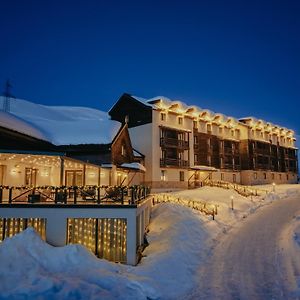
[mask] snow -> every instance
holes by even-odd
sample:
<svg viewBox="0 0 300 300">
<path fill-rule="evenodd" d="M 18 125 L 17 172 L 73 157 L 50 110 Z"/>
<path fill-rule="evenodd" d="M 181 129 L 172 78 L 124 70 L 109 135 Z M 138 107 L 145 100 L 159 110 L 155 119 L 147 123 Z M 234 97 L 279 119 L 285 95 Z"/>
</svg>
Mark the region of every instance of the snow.
<svg viewBox="0 0 300 300">
<path fill-rule="evenodd" d="M 101 299 L 185 299 L 193 290 L 197 296 L 190 299 L 199 299 L 199 287 L 206 281 L 198 273 L 205 265 L 209 270 L 212 265 L 209 259 L 213 254 L 220 241 L 227 237 L 231 237 L 227 243 L 229 252 L 231 245 L 238 242 L 234 235 L 234 229 L 246 223 L 265 209 L 300 196 L 300 189 L 299 185 L 284 185 L 276 186 L 274 194 L 272 185 L 267 185 L 262 188 L 270 192 L 259 197 L 245 198 L 234 191 L 212 187 L 205 187 L 198 189 L 168 193 L 169 197 L 189 199 L 196 201 L 205 201 L 209 204 L 218 205 L 218 213 L 214 222 L 211 216 L 202 215 L 199 211 L 174 203 L 162 203 L 154 206 L 147 237 L 149 245 L 143 253 L 144 257 L 139 265 L 135 267 L 112 263 L 101 259 L 96 259 L 90 252 L 80 245 L 72 245 L 56 248 L 45 243 L 32 229 L 28 229 L 16 236 L 5 240 L 0 246 L 0 299 Z M 293 258 L 300 262 L 300 218 L 295 215 L 293 228 L 288 227 L 288 242 L 284 242 L 284 246 L 293 251 Z M 294 294 L 300 295 L 299 277 L 295 277 Z M 224 256 L 222 261 L 216 260 L 215 264 L 223 264 L 226 254 L 219 246 Z M 234 196 L 234 210 L 231 209 L 230 196 Z M 253 242 L 248 235 L 248 243 Z M 291 210 L 290 205 L 285 206 Z M 237 252 L 232 256 L 236 258 Z"/>
<path fill-rule="evenodd" d="M 211 171 L 217 171 L 217 169 L 213 167 L 202 165 L 193 165 L 195 166 L 191 167 L 191 169 L 196 170 Z"/>
<path fill-rule="evenodd" d="M 146 169 L 142 164 L 135 162 L 131 163 L 123 163 L 121 166 L 121 167 L 130 169 L 137 170 L 145 172 L 146 170 Z"/>
<path fill-rule="evenodd" d="M 10 99 L 10 113 L 3 112 L 0 116 L 2 126 L 40 138 L 44 139 L 56 145 L 79 144 L 104 144 L 111 143 L 120 128 L 121 124 L 116 121 L 110 120 L 108 113 L 96 109 L 84 107 L 48 106 L 33 103 L 25 100 L 17 99 Z M 12 125 L 10 119 L 14 114 L 20 121 Z M 4 98 L 0 96 L 0 108 L 1 106 Z M 23 127 L 24 121 L 27 125 L 25 133 Z M 36 132 L 41 133 L 37 136 Z"/>
<path fill-rule="evenodd" d="M 25 121 L 9 113 L 6 113 L 2 111 L 0 111 L 0 126 L 3 127 L 8 128 L 15 131 L 34 137 L 43 140 L 47 140 L 48 139 L 46 135 L 41 131 L 37 128 Z"/>
</svg>

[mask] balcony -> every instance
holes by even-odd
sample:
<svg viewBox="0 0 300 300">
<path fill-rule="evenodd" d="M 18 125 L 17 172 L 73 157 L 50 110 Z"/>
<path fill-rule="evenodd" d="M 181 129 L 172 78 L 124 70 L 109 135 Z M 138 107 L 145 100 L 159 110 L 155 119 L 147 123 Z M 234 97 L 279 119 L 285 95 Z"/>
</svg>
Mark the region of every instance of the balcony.
<svg viewBox="0 0 300 300">
<path fill-rule="evenodd" d="M 174 167 L 187 168 L 189 166 L 189 162 L 185 160 L 169 158 L 162 158 L 164 159 L 160 159 L 160 166 L 163 167 Z"/>
<path fill-rule="evenodd" d="M 181 140 L 175 138 L 163 137 L 161 138 L 160 139 L 160 146 L 163 147 L 173 147 L 183 149 L 189 149 L 189 141 Z"/>
</svg>

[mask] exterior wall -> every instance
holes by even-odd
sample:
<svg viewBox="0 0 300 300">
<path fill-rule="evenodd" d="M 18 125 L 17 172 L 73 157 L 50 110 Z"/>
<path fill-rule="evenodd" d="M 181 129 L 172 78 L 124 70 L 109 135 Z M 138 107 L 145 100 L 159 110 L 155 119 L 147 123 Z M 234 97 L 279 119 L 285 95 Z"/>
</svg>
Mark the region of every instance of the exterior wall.
<svg viewBox="0 0 300 300">
<path fill-rule="evenodd" d="M 129 131 L 130 137 L 132 142 L 133 148 L 137 150 L 145 155 L 145 166 L 146 170 L 145 177 L 145 184 L 147 184 L 152 181 L 153 171 L 154 162 L 155 158 L 159 157 L 159 148 L 154 148 L 154 145 L 152 145 L 153 141 L 153 127 L 151 123 L 147 124 L 130 128 Z"/>
<path fill-rule="evenodd" d="M 289 172 L 278 172 L 266 171 L 258 170 L 260 171 L 248 170 L 245 170 L 241 171 L 241 183 L 245 185 L 254 185 L 275 183 L 278 184 L 288 184 L 297 183 L 297 174 Z"/>
<path fill-rule="evenodd" d="M 21 186 L 25 185 L 25 169 L 34 167 L 34 164 L 29 164 L 23 163 L 17 160 L 7 160 L 2 164 L 3 168 L 3 185 L 16 186 Z M 51 185 L 59 185 L 59 177 L 60 175 L 59 168 L 54 166 L 50 167 L 36 166 L 37 171 L 36 182 L 36 186 Z"/>
<path fill-rule="evenodd" d="M 151 208 L 151 198 L 147 198 L 140 207 L 120 207 L 116 206 L 112 207 L 103 207 L 91 206 L 90 208 L 86 206 L 66 207 L 57 205 L 52 207 L 42 207 L 25 205 L 16 207 L 16 206 L 1 205 L 1 209 L 0 218 L 39 218 L 46 219 L 46 241 L 53 246 L 62 246 L 66 245 L 67 229 L 67 218 L 119 218 L 127 220 L 127 256 L 126 263 L 132 265 L 136 265 L 137 261 L 137 245 L 142 243 L 145 230 L 149 223 L 149 219 Z M 141 220 L 139 227 L 137 229 L 137 219 Z"/>
</svg>

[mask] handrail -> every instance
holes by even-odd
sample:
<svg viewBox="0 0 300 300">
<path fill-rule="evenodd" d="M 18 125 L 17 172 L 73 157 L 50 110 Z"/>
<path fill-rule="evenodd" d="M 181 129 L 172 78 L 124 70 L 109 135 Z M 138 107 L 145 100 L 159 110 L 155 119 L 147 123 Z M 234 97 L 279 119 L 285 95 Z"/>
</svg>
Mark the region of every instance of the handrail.
<svg viewBox="0 0 300 300">
<path fill-rule="evenodd" d="M 49 199 L 54 203 L 72 203 L 77 204 L 77 200 L 86 201 L 86 197 L 89 197 L 93 201 L 99 204 L 106 201 L 121 202 L 121 204 L 135 205 L 139 203 L 150 194 L 150 188 L 142 185 L 135 185 L 133 186 L 68 186 L 38 186 L 34 187 L 30 186 L 21 186 L 17 187 L 9 186 L 0 186 L 0 203 L 7 203 L 12 204 L 12 202 L 19 202 L 17 199 L 23 195 L 31 193 L 28 197 L 28 202 L 34 203 L 43 202 Z M 18 190 L 22 193 L 14 197 L 13 196 L 13 190 Z M 38 195 L 43 195 L 44 200 L 37 196 Z M 8 193 L 4 191 L 8 189 Z M 48 191 L 52 196 L 48 195 Z"/>
</svg>

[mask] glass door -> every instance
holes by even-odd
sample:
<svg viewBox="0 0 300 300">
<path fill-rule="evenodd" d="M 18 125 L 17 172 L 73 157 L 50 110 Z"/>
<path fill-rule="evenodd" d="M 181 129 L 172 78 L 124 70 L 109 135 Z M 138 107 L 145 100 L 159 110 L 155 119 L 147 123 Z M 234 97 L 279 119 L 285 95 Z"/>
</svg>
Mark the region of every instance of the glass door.
<svg viewBox="0 0 300 300">
<path fill-rule="evenodd" d="M 67 170 L 65 173 L 65 185 L 68 186 L 82 186 L 83 184 L 83 174 L 82 170 Z"/>
<path fill-rule="evenodd" d="M 38 170 L 34 168 L 25 168 L 25 185 L 28 186 L 36 186 L 37 172 Z"/>
</svg>

